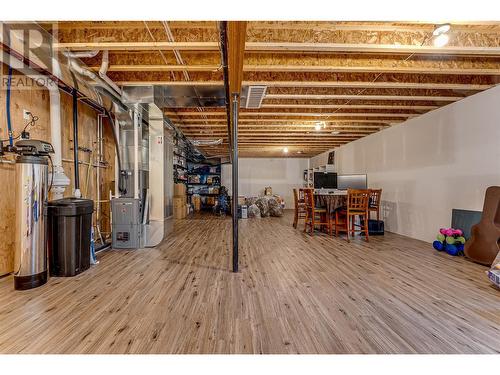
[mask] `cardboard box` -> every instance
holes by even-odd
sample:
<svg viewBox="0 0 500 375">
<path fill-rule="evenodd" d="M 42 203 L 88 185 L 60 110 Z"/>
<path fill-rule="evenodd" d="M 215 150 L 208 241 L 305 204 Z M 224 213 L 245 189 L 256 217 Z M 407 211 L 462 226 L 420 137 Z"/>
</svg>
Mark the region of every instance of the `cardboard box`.
<svg viewBox="0 0 500 375">
<path fill-rule="evenodd" d="M 244 196 L 238 196 L 238 205 L 245 205 L 246 203 L 246 197 Z"/>
<path fill-rule="evenodd" d="M 174 184 L 174 196 L 179 197 L 185 197 L 186 195 L 186 185 L 182 183 L 178 183 Z"/>
<path fill-rule="evenodd" d="M 193 196 L 192 199 L 192 203 L 194 207 L 194 211 L 197 212 L 199 212 L 201 209 L 201 197 L 199 196 Z"/>
<path fill-rule="evenodd" d="M 186 198 L 181 196 L 174 196 L 173 200 L 173 204 L 174 208 L 187 205 L 186 204 Z"/>
<path fill-rule="evenodd" d="M 186 216 L 187 209 L 185 204 L 180 206 L 174 207 L 174 219 L 184 219 Z"/>
</svg>

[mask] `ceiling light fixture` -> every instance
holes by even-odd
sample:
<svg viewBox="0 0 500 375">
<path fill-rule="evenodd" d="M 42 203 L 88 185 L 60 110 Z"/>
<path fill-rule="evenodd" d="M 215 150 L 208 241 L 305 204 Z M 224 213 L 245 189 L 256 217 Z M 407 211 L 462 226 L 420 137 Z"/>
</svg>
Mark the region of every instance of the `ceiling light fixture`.
<svg viewBox="0 0 500 375">
<path fill-rule="evenodd" d="M 340 134 L 340 131 L 332 131 L 331 134 L 334 135 Z"/>
<path fill-rule="evenodd" d="M 439 48 L 445 46 L 449 41 L 449 37 L 448 33 L 451 27 L 452 26 L 448 23 L 445 24 L 437 25 L 432 34 L 433 34 L 434 38 L 433 42 L 434 46 Z"/>
<path fill-rule="evenodd" d="M 322 124 L 318 122 L 317 124 L 316 122 L 315 129 L 316 131 L 320 131 L 322 127 L 321 125 Z"/>
<path fill-rule="evenodd" d="M 289 149 L 288 151 L 288 147 L 284 147 L 283 149 L 283 153 L 286 153 L 284 154 L 288 153 Z"/>
<path fill-rule="evenodd" d="M 437 25 L 434 30 L 433 33 L 434 36 L 436 36 L 447 33 L 450 30 L 451 26 L 449 23 L 444 23 L 446 24 Z"/>
</svg>

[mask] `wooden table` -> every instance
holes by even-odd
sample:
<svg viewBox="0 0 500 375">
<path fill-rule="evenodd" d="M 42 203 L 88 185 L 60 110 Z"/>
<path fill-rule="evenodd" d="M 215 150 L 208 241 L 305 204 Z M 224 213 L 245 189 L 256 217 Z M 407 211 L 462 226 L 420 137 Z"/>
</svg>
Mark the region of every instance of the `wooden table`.
<svg viewBox="0 0 500 375">
<path fill-rule="evenodd" d="M 316 206 L 321 207 L 325 207 L 328 213 L 332 214 L 339 208 L 347 206 L 347 191 L 338 191 L 340 192 L 328 193 L 315 192 L 314 197 L 315 195 L 315 202 Z"/>
</svg>

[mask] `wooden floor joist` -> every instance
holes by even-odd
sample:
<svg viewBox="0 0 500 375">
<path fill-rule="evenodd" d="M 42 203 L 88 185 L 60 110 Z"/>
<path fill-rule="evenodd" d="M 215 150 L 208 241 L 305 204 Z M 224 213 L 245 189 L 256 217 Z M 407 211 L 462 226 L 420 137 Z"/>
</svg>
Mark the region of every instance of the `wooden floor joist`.
<svg viewBox="0 0 500 375">
<path fill-rule="evenodd" d="M 429 54 L 433 55 L 500 56 L 500 47 L 478 46 L 447 46 L 443 47 L 412 45 L 364 44 L 334 43 L 304 43 L 282 42 L 246 42 L 245 52 L 309 52 L 348 53 L 405 54 Z M 217 42 L 149 42 L 145 41 L 135 42 L 83 42 L 53 43 L 54 50 L 66 50 L 78 51 L 99 50 L 118 51 L 116 50 L 137 51 L 159 50 L 216 51 L 220 48 Z"/>
<path fill-rule="evenodd" d="M 263 112 L 241 112 L 241 117 L 279 116 L 295 117 L 298 116 L 327 117 L 388 117 L 405 118 L 419 115 L 415 113 L 391 113 L 387 112 L 375 113 L 365 113 L 323 112 Z M 203 113 L 192 111 L 186 111 L 182 112 L 166 112 L 167 116 L 223 116 L 226 114 L 220 111 L 214 112 L 204 111 Z"/>
<path fill-rule="evenodd" d="M 340 88 L 344 87 L 353 88 L 371 88 L 394 89 L 424 89 L 447 90 L 469 90 L 478 91 L 485 90 L 492 87 L 492 84 L 452 83 L 439 83 L 399 82 L 387 82 L 333 81 L 243 81 L 243 86 L 256 85 L 260 85 L 270 87 L 311 87 Z M 214 86 L 222 86 L 222 81 L 192 81 L 188 82 L 178 81 L 169 81 L 118 81 L 117 84 L 121 86 Z"/>
<path fill-rule="evenodd" d="M 370 72 L 379 73 L 400 73 L 423 74 L 469 75 L 500 75 L 500 69 L 486 68 L 477 68 L 473 69 L 459 68 L 419 67 L 390 67 L 368 66 L 348 66 L 316 65 L 253 65 L 244 65 L 243 71 L 248 72 L 339 72 L 362 73 Z M 108 71 L 113 72 L 163 72 L 168 71 L 211 72 L 220 71 L 220 65 L 160 65 L 116 64 L 110 66 Z M 98 71 L 100 67 L 95 65 L 92 69 Z"/>
<path fill-rule="evenodd" d="M 284 100 L 288 99 L 305 100 L 369 100 L 392 101 L 440 101 L 451 102 L 463 99 L 462 96 L 426 96 L 394 95 L 339 95 L 317 94 L 267 94 L 265 99 L 277 99 Z"/>
<path fill-rule="evenodd" d="M 283 126 L 287 124 L 291 126 L 297 125 L 302 126 L 313 126 L 318 120 L 305 119 L 307 120 L 285 119 L 240 119 L 240 124 L 249 126 L 253 124 L 260 126 L 264 126 L 268 123 L 272 123 L 268 126 Z M 402 122 L 397 120 L 363 119 L 348 119 L 341 118 L 333 120 L 324 120 L 325 124 L 329 125 L 342 124 L 349 124 L 349 126 L 359 124 L 375 124 L 388 125 Z M 202 125 L 202 126 L 212 123 L 224 124 L 222 120 L 210 118 L 196 119 L 187 118 L 182 120 L 182 125 Z M 286 124 L 279 124 L 284 123 Z"/>
<path fill-rule="evenodd" d="M 327 132 L 338 130 L 345 134 L 354 134 L 357 138 L 402 122 L 492 87 L 499 82 L 500 66 L 499 22 L 451 22 L 450 43 L 443 47 L 434 47 L 431 34 L 436 25 L 418 22 L 392 22 L 252 21 L 245 24 L 245 33 L 237 32 L 238 22 L 232 22 L 233 37 L 228 52 L 234 57 L 232 65 L 239 67 L 232 71 L 233 81 L 239 84 L 231 90 L 245 94 L 248 86 L 267 86 L 267 92 L 258 110 L 247 111 L 242 105 L 239 116 L 240 136 L 258 141 L 261 145 L 243 145 L 246 156 L 275 155 L 282 146 L 271 146 L 259 137 L 267 135 L 272 140 L 279 136 L 292 143 L 298 136 L 307 141 L 320 135 L 310 135 L 318 122 L 325 123 Z M 66 48 L 76 51 L 110 50 L 109 77 L 120 86 L 162 86 L 173 93 L 171 100 L 176 100 L 175 92 L 188 86 L 206 97 L 208 91 L 220 92 L 223 87 L 217 22 L 193 21 L 170 21 L 169 26 L 174 37 L 165 40 L 164 24 L 159 21 L 148 21 L 147 31 L 143 22 L 61 22 L 55 50 Z M 207 107 L 202 112 L 189 107 L 163 108 L 167 117 L 192 139 L 223 137 L 224 145 L 199 147 L 210 155 L 227 147 L 227 138 L 221 131 L 226 122 L 223 108 Z M 100 67 L 101 60 L 99 56 L 82 60 L 97 71 Z M 332 146 L 323 137 L 324 145 L 313 145 L 313 154 Z M 179 63 L 170 51 L 182 52 L 183 62 Z M 191 81 L 187 82 L 182 77 L 188 73 Z M 50 31 L 53 24 L 43 24 Z"/>
<path fill-rule="evenodd" d="M 333 105 L 325 104 L 265 104 L 265 103 L 261 105 L 261 108 L 297 108 L 330 109 L 398 109 L 405 110 L 403 109 L 420 110 L 430 110 L 438 108 L 438 106 L 432 105 L 370 105 L 342 104 L 338 104 Z"/>
</svg>

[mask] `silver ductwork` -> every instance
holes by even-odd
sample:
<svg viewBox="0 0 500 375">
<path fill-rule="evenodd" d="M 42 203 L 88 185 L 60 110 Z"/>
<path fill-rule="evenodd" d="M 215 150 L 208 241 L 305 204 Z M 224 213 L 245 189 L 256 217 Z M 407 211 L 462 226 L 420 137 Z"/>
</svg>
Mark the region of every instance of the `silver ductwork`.
<svg viewBox="0 0 500 375">
<path fill-rule="evenodd" d="M 146 103 L 154 103 L 160 108 L 164 108 L 209 107 L 225 107 L 225 94 L 223 85 L 207 86 L 201 86 L 197 87 L 192 85 L 186 84 L 187 85 L 164 86 L 160 85 L 140 86 L 127 86 L 123 88 L 123 92 L 126 97 L 125 102 L 130 105 L 137 102 Z M 243 103 L 246 99 L 248 87 L 243 87 L 241 97 Z"/>
</svg>

